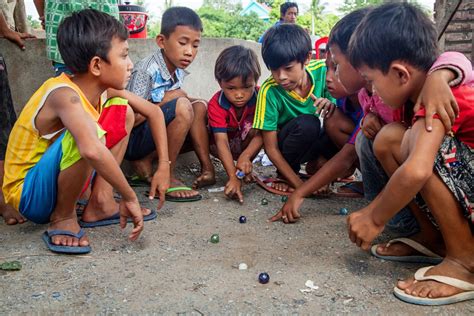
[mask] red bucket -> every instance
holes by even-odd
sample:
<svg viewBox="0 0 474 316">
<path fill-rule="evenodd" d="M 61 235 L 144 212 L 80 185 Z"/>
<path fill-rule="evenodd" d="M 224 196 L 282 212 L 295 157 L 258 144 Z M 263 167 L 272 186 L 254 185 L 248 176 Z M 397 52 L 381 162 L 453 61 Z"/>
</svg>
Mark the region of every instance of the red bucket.
<svg viewBox="0 0 474 316">
<path fill-rule="evenodd" d="M 130 38 L 147 38 L 147 31 L 146 27 L 148 16 L 144 7 L 137 5 L 124 4 L 126 5 L 119 5 L 119 13 L 122 21 L 128 29 L 130 34 Z"/>
</svg>

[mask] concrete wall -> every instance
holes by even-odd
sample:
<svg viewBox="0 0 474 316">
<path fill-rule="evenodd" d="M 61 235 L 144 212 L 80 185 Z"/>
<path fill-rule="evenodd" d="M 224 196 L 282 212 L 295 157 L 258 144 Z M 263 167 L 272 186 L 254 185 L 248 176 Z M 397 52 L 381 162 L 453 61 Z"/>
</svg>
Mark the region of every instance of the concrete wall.
<svg viewBox="0 0 474 316">
<path fill-rule="evenodd" d="M 34 92 L 45 80 L 54 75 L 50 62 L 47 60 L 45 52 L 45 39 L 29 40 L 27 43 L 27 47 L 26 51 L 22 51 L 16 46 L 4 39 L 0 39 L 0 52 L 4 57 L 6 61 L 9 76 L 9 80 L 15 106 L 15 110 L 19 113 L 30 97 Z M 223 49 L 230 46 L 239 44 L 253 49 L 259 57 L 262 70 L 262 74 L 261 81 L 268 77 L 269 73 L 261 59 L 260 44 L 254 42 L 235 39 L 222 39 L 204 38 L 195 61 L 186 69 L 192 74 L 186 77 L 184 88 L 190 96 L 208 99 L 217 91 L 218 86 L 214 79 L 214 65 L 218 55 Z M 135 62 L 151 54 L 157 47 L 153 39 L 129 39 L 131 59 Z"/>
</svg>

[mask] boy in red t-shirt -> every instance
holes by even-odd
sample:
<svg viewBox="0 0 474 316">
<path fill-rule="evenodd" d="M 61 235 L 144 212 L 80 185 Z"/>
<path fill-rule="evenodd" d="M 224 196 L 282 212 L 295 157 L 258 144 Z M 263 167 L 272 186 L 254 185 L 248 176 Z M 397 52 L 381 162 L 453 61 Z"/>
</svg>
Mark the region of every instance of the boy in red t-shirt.
<svg viewBox="0 0 474 316">
<path fill-rule="evenodd" d="M 258 91 L 256 85 L 261 73 L 257 57 L 251 49 L 237 45 L 229 47 L 222 51 L 216 61 L 215 70 L 215 77 L 221 88 L 212 98 L 209 102 L 208 109 L 209 126 L 212 133 L 211 146 L 211 152 L 221 160 L 229 178 L 226 184 L 224 193 L 231 198 L 236 198 L 243 204 L 243 195 L 241 191 L 242 179 L 247 182 L 251 180 L 252 160 L 262 147 L 263 141 L 259 132 L 252 128 L 255 112 L 256 98 Z M 237 163 L 233 164 L 235 159 Z"/>
<path fill-rule="evenodd" d="M 474 199 L 474 87 L 466 85 L 451 89 L 459 107 L 459 115 L 447 136 L 437 114 L 434 115 L 433 128 L 429 133 L 425 128 L 425 109 L 418 110 L 414 108 L 430 68 L 437 55 L 437 33 L 432 22 L 420 9 L 408 3 L 393 3 L 380 6 L 371 11 L 358 26 L 351 39 L 349 51 L 351 62 L 373 86 L 373 90 L 393 109 L 402 108 L 406 123 L 412 123 L 408 129 L 401 123 L 393 123 L 385 126 L 379 133 L 374 143 L 374 152 L 384 168 L 391 177 L 384 189 L 370 205 L 350 215 L 348 219 L 350 239 L 364 249 L 369 249 L 371 243 L 380 233 L 390 218 L 400 209 L 409 203 L 418 194 L 417 203 L 427 203 L 426 214 L 433 225 L 420 225 L 421 232 L 411 237 L 424 247 L 414 249 L 407 246 L 404 250 L 419 256 L 423 255 L 443 260 L 438 265 L 422 268 L 416 272 L 414 278 L 398 282 L 393 294 L 405 302 L 424 305 L 441 305 L 474 299 L 474 220 L 472 207 Z M 401 141 L 401 147 L 390 147 L 394 140 Z"/>
</svg>

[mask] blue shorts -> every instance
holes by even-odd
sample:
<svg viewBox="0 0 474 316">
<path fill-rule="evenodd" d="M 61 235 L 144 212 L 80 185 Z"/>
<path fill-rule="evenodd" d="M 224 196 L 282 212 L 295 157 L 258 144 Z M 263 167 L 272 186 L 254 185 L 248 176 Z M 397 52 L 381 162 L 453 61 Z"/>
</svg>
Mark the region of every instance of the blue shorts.
<svg viewBox="0 0 474 316">
<path fill-rule="evenodd" d="M 131 132 L 129 141 L 125 155 L 125 159 L 130 161 L 139 160 L 144 158 L 150 154 L 155 151 L 156 147 L 153 138 L 151 129 L 147 120 L 141 124 L 133 128 Z M 161 106 L 161 109 L 164 115 L 165 123 L 167 127 L 175 118 L 176 116 L 176 104 L 178 99 L 174 99 L 166 103 Z"/>
</svg>

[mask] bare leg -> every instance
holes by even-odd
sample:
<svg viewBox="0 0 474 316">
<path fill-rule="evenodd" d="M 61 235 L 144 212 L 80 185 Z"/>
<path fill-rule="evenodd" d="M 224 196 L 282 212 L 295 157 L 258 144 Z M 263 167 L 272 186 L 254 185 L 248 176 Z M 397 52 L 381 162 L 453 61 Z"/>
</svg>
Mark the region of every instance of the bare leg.
<svg viewBox="0 0 474 316">
<path fill-rule="evenodd" d="M 213 184 L 216 182 L 215 177 L 215 170 L 210 158 L 209 149 L 209 140 L 208 131 L 206 127 L 207 117 L 207 106 L 202 102 L 195 102 L 192 104 L 194 113 L 194 119 L 190 129 L 190 134 L 195 152 L 200 162 L 201 168 L 201 175 L 197 177 L 193 184 L 193 188 L 197 188 Z"/>
<path fill-rule="evenodd" d="M 81 230 L 77 220 L 75 204 L 82 190 L 84 185 L 92 170 L 85 160 L 81 159 L 70 167 L 60 172 L 58 179 L 58 189 L 56 205 L 54 210 L 50 218 L 49 230 L 65 230 L 77 233 Z M 58 235 L 52 237 L 52 242 L 57 245 L 70 246 L 87 246 L 89 243 L 88 239 L 85 235 L 79 240 L 71 236 Z"/>
<path fill-rule="evenodd" d="M 171 187 L 183 186 L 183 183 L 176 178 L 174 172 L 177 158 L 180 152 L 187 134 L 193 121 L 194 117 L 192 106 L 190 102 L 187 98 L 182 97 L 177 100 L 176 105 L 175 119 L 167 126 L 169 156 L 171 163 L 170 167 L 171 177 Z M 200 193 L 191 189 L 190 191 L 175 191 L 168 194 L 172 196 L 184 198 L 195 196 Z"/>
<path fill-rule="evenodd" d="M 446 256 L 443 262 L 429 270 L 425 275 L 441 275 L 459 279 L 474 284 L 474 237 L 468 222 L 463 216 L 461 210 L 460 206 L 451 192 L 438 176 L 437 174 L 433 174 L 422 189 L 421 194 L 429 207 L 438 224 L 446 246 Z M 462 292 L 460 289 L 434 281 L 420 281 L 414 282 L 413 278 L 408 280 L 398 282 L 397 286 L 408 294 L 420 297 L 428 297 L 433 298 L 450 296 Z"/>
<path fill-rule="evenodd" d="M 99 175 L 96 175 L 90 198 L 82 216 L 82 220 L 86 222 L 93 222 L 107 218 L 118 212 L 119 207 L 113 196 L 113 187 Z M 112 148 L 110 150 L 119 165 L 122 162 L 128 143 L 130 132 L 133 126 L 134 120 L 133 110 L 128 106 L 126 118 L 126 126 L 127 136 L 125 137 Z M 143 208 L 144 215 L 148 215 L 151 211 Z"/>
<path fill-rule="evenodd" d="M 406 128 L 400 124 L 395 124 L 386 125 L 378 134 L 374 142 L 374 153 L 389 177 L 396 171 L 406 158 L 407 153 L 402 153 L 401 144 L 406 131 Z M 412 239 L 427 247 L 439 255 L 443 255 L 445 251 L 442 236 L 435 228 L 427 217 L 413 200 L 408 206 L 416 219 L 420 227 L 420 232 L 410 237 Z M 420 254 L 415 250 L 406 244 L 400 243 L 395 243 L 387 247 L 387 244 L 381 244 L 376 250 L 378 254 L 386 256 L 406 256 Z"/>
<path fill-rule="evenodd" d="M 20 213 L 7 204 L 5 204 L 3 193 L 1 189 L 3 185 L 4 169 L 4 161 L 0 159 L 0 216 L 2 216 L 4 220 L 4 222 L 8 225 L 22 224 L 26 221 L 21 215 Z"/>
</svg>

